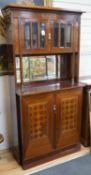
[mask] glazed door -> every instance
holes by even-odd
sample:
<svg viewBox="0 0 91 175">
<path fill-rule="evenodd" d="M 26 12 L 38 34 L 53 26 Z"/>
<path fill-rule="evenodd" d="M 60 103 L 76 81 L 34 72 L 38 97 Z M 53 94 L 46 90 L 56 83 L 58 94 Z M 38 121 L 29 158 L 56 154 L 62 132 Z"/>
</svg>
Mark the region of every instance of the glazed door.
<svg viewBox="0 0 91 175">
<path fill-rule="evenodd" d="M 46 95 L 35 95 L 23 97 L 22 102 L 22 112 L 23 118 L 22 122 L 23 128 L 23 135 L 24 155 L 24 159 L 32 157 L 30 158 L 32 158 L 43 155 L 52 151 L 53 149 L 53 104 L 54 98 L 53 100 L 53 95 L 49 94 L 44 94 Z"/>
<path fill-rule="evenodd" d="M 29 18 L 27 14 L 27 17 L 14 18 L 13 29 L 17 32 L 13 33 L 14 37 L 14 47 L 16 54 L 17 54 L 21 53 L 22 55 L 25 54 L 34 54 L 53 53 L 57 53 L 62 52 L 67 53 L 75 51 L 73 50 L 76 45 L 77 48 L 78 41 L 78 36 L 79 38 L 78 31 L 78 23 L 74 26 L 76 16 L 75 18 L 74 15 L 57 15 L 51 14 L 53 15 L 47 14 L 42 14 L 37 13 L 36 15 L 32 14 L 31 14 Z M 74 33 L 76 33 L 76 35 L 77 37 L 75 37 Z"/>
<path fill-rule="evenodd" d="M 73 48 L 73 19 L 70 19 L 70 17 L 66 19 L 65 15 L 63 19 L 63 16 L 57 16 L 57 20 L 53 20 L 51 23 L 51 27 L 52 39 L 52 43 L 51 47 L 53 48 L 51 48 L 53 52 L 60 52 L 60 51 L 65 53 L 66 52 L 72 52 Z"/>
<path fill-rule="evenodd" d="M 19 25 L 20 31 L 19 35 L 20 41 L 20 47 L 22 54 L 39 54 L 39 53 L 41 54 L 47 52 L 48 52 L 49 46 L 48 48 L 47 37 L 48 25 L 46 19 L 36 18 L 28 18 L 30 19 L 26 18 L 28 19 L 20 19 Z"/>
<path fill-rule="evenodd" d="M 56 97 L 57 108 L 56 125 L 57 129 L 56 140 L 56 144 L 57 148 L 64 148 L 68 146 L 70 146 L 76 144 L 80 142 L 80 137 L 81 119 L 81 114 L 82 96 L 82 90 L 80 89 L 75 89 L 73 90 L 69 90 L 58 93 Z"/>
</svg>

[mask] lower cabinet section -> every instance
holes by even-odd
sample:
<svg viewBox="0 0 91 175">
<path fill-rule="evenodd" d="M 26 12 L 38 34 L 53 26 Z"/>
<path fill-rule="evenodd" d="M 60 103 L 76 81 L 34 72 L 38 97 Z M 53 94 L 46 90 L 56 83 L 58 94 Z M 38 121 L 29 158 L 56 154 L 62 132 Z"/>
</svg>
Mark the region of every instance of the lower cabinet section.
<svg viewBox="0 0 91 175">
<path fill-rule="evenodd" d="M 33 160 L 42 159 L 48 155 L 52 156 L 55 152 L 59 154 L 63 149 L 67 149 L 75 145 L 80 145 L 80 136 L 81 122 L 82 100 L 82 88 L 80 87 L 81 88 L 66 89 L 54 92 L 49 92 L 38 94 L 30 95 L 32 94 L 21 96 L 21 97 L 17 95 L 18 111 L 19 124 L 18 125 L 19 137 L 19 141 L 21 152 L 21 161 L 24 167 L 24 161 L 29 163 L 31 164 Z"/>
</svg>

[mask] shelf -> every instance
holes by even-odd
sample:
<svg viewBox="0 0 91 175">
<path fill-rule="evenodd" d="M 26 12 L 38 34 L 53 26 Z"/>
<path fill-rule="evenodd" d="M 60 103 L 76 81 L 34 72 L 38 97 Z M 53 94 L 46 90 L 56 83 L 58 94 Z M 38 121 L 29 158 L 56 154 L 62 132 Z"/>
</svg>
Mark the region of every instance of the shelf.
<svg viewBox="0 0 91 175">
<path fill-rule="evenodd" d="M 49 92 L 58 91 L 66 89 L 71 89 L 79 87 L 83 87 L 86 85 L 83 83 L 74 83 L 73 85 L 72 81 L 61 81 L 63 82 L 59 82 L 45 85 L 43 84 L 44 85 L 39 85 L 32 87 L 27 86 L 25 87 L 23 86 L 20 90 L 19 88 L 16 92 L 17 95 L 21 96 L 30 95 L 44 93 Z"/>
</svg>

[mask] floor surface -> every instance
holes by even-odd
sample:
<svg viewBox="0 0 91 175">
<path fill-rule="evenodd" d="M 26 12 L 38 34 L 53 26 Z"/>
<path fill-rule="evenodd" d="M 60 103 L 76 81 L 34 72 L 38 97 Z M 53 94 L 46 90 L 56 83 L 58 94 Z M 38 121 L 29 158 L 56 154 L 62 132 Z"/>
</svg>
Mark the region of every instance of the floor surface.
<svg viewBox="0 0 91 175">
<path fill-rule="evenodd" d="M 61 164 L 64 162 L 66 162 L 73 159 L 77 157 L 80 157 L 89 153 L 90 152 L 90 148 L 85 148 L 82 146 L 80 151 L 77 152 L 63 157 L 57 159 L 41 165 L 27 170 L 23 170 L 22 168 L 13 157 L 12 152 L 9 150 L 0 151 L 0 175 L 27 175 L 35 173 L 50 167 Z"/>
</svg>

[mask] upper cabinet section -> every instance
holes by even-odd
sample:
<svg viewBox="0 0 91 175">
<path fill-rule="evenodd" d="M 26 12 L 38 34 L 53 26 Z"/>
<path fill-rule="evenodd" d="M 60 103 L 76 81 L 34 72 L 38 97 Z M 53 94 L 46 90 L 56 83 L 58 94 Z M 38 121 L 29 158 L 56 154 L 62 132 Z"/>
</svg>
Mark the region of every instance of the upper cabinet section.
<svg viewBox="0 0 91 175">
<path fill-rule="evenodd" d="M 10 8 L 11 11 L 13 15 L 12 20 L 12 28 L 14 29 L 12 35 L 14 50 L 16 55 L 21 53 L 24 55 L 37 54 L 41 54 L 52 53 L 50 54 L 57 53 L 78 52 L 79 48 L 79 42 L 80 22 L 80 16 L 81 12 L 77 12 L 67 11 L 61 9 L 49 8 L 31 7 L 33 8 L 24 7 L 10 6 L 5 9 Z"/>
</svg>

